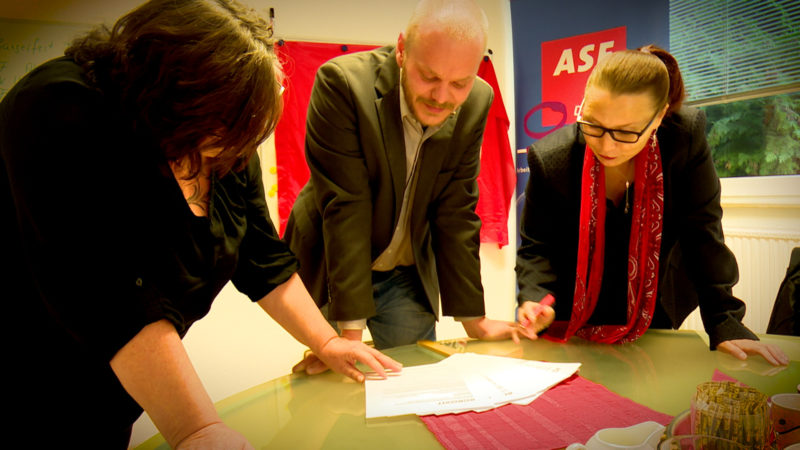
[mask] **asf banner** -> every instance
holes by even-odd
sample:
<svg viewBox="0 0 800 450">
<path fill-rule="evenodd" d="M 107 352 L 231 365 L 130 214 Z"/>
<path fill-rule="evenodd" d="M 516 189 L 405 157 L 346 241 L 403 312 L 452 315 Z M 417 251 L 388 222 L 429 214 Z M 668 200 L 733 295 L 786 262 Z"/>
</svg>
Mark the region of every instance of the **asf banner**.
<svg viewBox="0 0 800 450">
<path fill-rule="evenodd" d="M 541 43 L 542 101 L 556 106 L 542 110 L 542 127 L 556 127 L 556 128 L 575 121 L 583 96 L 585 85 L 591 71 L 599 60 L 609 53 L 626 48 L 626 26 L 579 35 Z"/>
<path fill-rule="evenodd" d="M 606 54 L 626 48 L 626 27 L 618 27 L 611 29 L 583 34 L 541 43 L 541 102 L 527 111 L 523 122 L 525 132 L 531 139 L 539 139 L 567 124 L 575 122 L 583 96 L 585 84 L 597 61 Z M 534 126 L 539 119 L 539 126 Z"/>
</svg>

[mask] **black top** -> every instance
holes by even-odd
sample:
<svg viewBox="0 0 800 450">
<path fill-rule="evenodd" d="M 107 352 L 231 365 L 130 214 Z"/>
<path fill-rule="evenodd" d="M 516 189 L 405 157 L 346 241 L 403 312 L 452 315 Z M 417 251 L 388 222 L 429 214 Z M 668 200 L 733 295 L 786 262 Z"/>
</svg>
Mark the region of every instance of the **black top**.
<svg viewBox="0 0 800 450">
<path fill-rule="evenodd" d="M 623 325 L 627 323 L 628 256 L 632 223 L 630 212 L 625 212 L 625 203 L 614 205 L 613 201 L 607 199 L 603 275 L 601 282 L 601 288 L 595 309 L 587 321 L 588 325 Z M 671 328 L 670 320 L 659 303 L 657 302 L 650 328 Z M 634 185 L 631 184 L 627 190 L 627 194 L 624 201 L 628 202 L 629 210 L 632 205 L 634 196 Z"/>
<path fill-rule="evenodd" d="M 624 212 L 624 202 L 617 206 L 610 200 L 606 200 L 607 207 L 606 212 L 603 276 L 595 310 L 586 323 L 594 325 L 611 324 L 620 325 L 626 323 L 627 315 L 627 302 L 622 300 L 627 298 L 627 265 L 631 223 L 631 215 Z M 632 195 L 633 186 L 630 186 L 628 196 Z"/>
<path fill-rule="evenodd" d="M 0 219 L 5 237 L 1 254 L 2 281 L 4 296 L 12 365 L 17 371 L 10 386 L 18 386 L 22 405 L 32 410 L 30 417 L 17 410 L 11 415 L 22 427 L 47 425 L 46 429 L 66 432 L 57 437 L 62 444 L 70 442 L 70 432 L 84 443 L 89 435 L 108 445 L 97 433 L 118 436 L 117 430 L 129 428 L 142 411 L 123 390 L 107 363 L 144 325 L 165 318 L 172 322 L 181 336 L 208 311 L 215 296 L 229 280 L 255 302 L 297 271 L 296 259 L 277 235 L 267 213 L 258 158 L 254 157 L 243 171 L 211 179 L 208 218 L 193 215 L 161 152 L 146 135 L 131 130 L 125 113 L 111 98 L 85 80 L 82 69 L 66 57 L 41 65 L 18 83 L 0 103 Z"/>
<path fill-rule="evenodd" d="M 731 288 L 738 280 L 738 269 L 734 256 L 724 244 L 721 224 L 720 185 L 705 137 L 705 116 L 700 110 L 686 107 L 664 119 L 657 133 L 661 152 L 664 181 L 664 218 L 660 256 L 658 297 L 654 325 L 678 328 L 689 313 L 699 306 L 712 349 L 723 340 L 758 338 L 741 323 L 746 304 L 732 295 Z M 579 230 L 581 179 L 585 142 L 574 124 L 558 130 L 530 146 L 528 152 L 530 175 L 525 194 L 525 204 L 521 220 L 521 241 L 516 266 L 520 302 L 527 300 L 538 301 L 549 293 L 555 295 L 556 320 L 570 320 L 574 292 Z M 615 258 L 613 253 L 607 256 L 605 266 L 602 292 L 607 289 L 619 290 L 615 281 L 610 288 L 605 278 L 627 270 L 621 258 Z M 614 249 L 627 255 L 628 239 L 613 232 L 606 239 L 615 239 Z M 613 293 L 616 302 L 623 302 L 626 296 Z M 616 220 L 613 207 L 607 220 Z M 592 317 L 600 322 L 612 319 Z"/>
</svg>

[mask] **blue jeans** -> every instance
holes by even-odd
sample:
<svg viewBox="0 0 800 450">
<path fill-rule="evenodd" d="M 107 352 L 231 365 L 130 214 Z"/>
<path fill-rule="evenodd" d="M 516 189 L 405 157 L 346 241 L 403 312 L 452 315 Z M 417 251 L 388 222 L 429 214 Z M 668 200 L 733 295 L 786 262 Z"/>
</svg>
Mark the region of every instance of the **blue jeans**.
<svg viewBox="0 0 800 450">
<path fill-rule="evenodd" d="M 435 341 L 435 316 L 432 311 L 415 266 L 402 266 L 386 272 L 372 272 L 373 290 L 373 295 L 377 314 L 367 319 L 367 326 L 377 349 L 382 349 L 414 343 L 419 340 L 430 340 Z M 321 308 L 324 317 L 328 317 L 328 303 Z M 340 332 L 335 321 L 329 320 L 334 329 Z"/>
<path fill-rule="evenodd" d="M 420 340 L 430 340 L 435 341 L 435 318 L 415 266 L 400 266 L 391 271 L 385 272 L 373 272 L 373 296 L 376 306 L 376 314 L 366 321 L 376 349 L 382 349 L 414 343 Z"/>
</svg>

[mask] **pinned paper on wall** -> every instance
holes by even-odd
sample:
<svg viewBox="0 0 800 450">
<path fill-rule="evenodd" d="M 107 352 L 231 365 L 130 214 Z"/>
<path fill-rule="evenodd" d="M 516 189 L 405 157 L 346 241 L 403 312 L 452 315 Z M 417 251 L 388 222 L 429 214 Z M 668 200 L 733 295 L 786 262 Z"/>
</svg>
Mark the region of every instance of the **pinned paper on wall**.
<svg viewBox="0 0 800 450">
<path fill-rule="evenodd" d="M 92 25 L 63 22 L 53 22 L 0 18 L 0 100 L 25 75 L 39 65 L 49 60 L 63 56 L 64 51 L 75 38 L 91 29 Z"/>
</svg>

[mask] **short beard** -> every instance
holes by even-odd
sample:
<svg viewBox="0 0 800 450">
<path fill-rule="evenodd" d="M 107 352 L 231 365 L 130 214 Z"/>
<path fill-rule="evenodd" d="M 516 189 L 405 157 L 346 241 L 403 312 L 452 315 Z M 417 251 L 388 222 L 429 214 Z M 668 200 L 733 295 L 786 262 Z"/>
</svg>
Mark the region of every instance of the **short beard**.
<svg viewBox="0 0 800 450">
<path fill-rule="evenodd" d="M 405 63 L 401 66 L 400 75 L 404 95 L 409 111 L 416 121 L 423 125 L 422 121 L 416 114 L 415 105 L 412 91 L 408 88 L 407 73 L 404 67 Z M 441 104 L 421 98 L 420 101 L 435 107 L 447 109 L 451 110 L 451 114 L 455 109 L 455 105 L 448 103 Z M 424 126 L 436 126 L 446 121 L 448 116 L 447 116 L 441 121 L 435 124 L 429 124 Z"/>
</svg>

